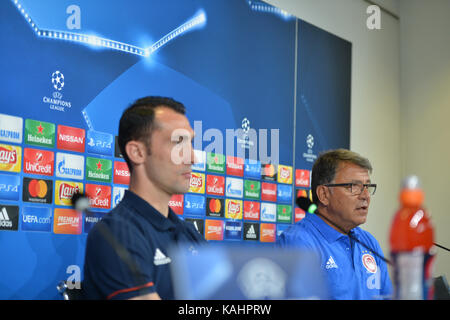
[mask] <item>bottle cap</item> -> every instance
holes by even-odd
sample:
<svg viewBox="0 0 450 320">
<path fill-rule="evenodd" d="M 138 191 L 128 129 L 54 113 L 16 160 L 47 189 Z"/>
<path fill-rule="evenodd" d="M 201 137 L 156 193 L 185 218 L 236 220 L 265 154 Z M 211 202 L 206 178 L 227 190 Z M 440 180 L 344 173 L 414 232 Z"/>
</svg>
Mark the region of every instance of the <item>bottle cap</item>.
<svg viewBox="0 0 450 320">
<path fill-rule="evenodd" d="M 412 175 L 406 177 L 403 181 L 402 185 L 402 189 L 399 196 L 401 203 L 406 206 L 421 206 L 424 200 L 424 193 L 421 188 L 419 179 L 416 175 Z"/>
<path fill-rule="evenodd" d="M 421 189 L 420 181 L 417 175 L 410 175 L 405 178 L 402 183 L 402 189 Z"/>
</svg>

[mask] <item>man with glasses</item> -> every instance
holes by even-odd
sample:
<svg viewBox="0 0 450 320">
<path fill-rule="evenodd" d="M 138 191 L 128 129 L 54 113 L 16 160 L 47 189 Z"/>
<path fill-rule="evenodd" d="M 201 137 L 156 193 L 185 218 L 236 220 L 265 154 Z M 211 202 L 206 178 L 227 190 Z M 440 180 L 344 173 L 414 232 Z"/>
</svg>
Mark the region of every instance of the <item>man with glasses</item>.
<svg viewBox="0 0 450 320">
<path fill-rule="evenodd" d="M 314 214 L 306 213 L 305 218 L 282 233 L 278 241 L 279 247 L 294 247 L 314 250 L 318 252 L 325 277 L 329 282 L 330 299 L 374 299 L 389 298 L 392 293 L 392 287 L 386 264 L 382 251 L 377 241 L 369 232 L 363 230 L 358 226 L 366 222 L 370 201 L 376 190 L 376 185 L 371 182 L 369 174 L 373 171 L 369 160 L 352 151 L 343 149 L 338 149 L 326 152 L 320 155 L 314 164 L 312 171 L 311 189 L 313 201 L 317 208 Z"/>
</svg>

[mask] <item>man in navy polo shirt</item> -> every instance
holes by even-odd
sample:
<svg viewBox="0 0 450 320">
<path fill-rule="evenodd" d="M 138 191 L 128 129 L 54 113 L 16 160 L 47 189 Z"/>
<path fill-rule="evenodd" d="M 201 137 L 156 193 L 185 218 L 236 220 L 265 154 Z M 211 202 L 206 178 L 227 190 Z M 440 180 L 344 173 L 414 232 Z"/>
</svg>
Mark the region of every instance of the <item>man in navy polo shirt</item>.
<svg viewBox="0 0 450 320">
<path fill-rule="evenodd" d="M 282 247 L 291 247 L 304 248 L 316 251 L 319 255 L 324 275 L 328 281 L 331 299 L 387 299 L 392 295 L 392 287 L 386 264 L 380 247 L 376 239 L 368 232 L 357 227 L 366 222 L 371 196 L 375 193 L 376 185 L 371 183 L 369 175 L 372 171 L 372 167 L 369 161 L 356 153 L 343 149 L 336 149 L 320 155 L 313 166 L 311 186 L 313 201 L 318 207 L 314 214 L 306 213 L 305 218 L 283 232 L 277 244 Z"/>
<path fill-rule="evenodd" d="M 121 202 L 89 231 L 86 248 L 83 289 L 87 299 L 173 299 L 174 295 L 170 267 L 171 259 L 168 253 L 169 248 L 176 243 L 192 250 L 206 242 L 192 224 L 180 220 L 168 205 L 171 195 L 184 193 L 190 188 L 191 166 L 194 160 L 194 155 L 191 143 L 194 133 L 185 114 L 184 105 L 169 98 L 157 97 L 147 97 L 138 100 L 125 110 L 120 120 L 118 141 L 120 150 L 130 170 L 130 185 Z"/>
</svg>

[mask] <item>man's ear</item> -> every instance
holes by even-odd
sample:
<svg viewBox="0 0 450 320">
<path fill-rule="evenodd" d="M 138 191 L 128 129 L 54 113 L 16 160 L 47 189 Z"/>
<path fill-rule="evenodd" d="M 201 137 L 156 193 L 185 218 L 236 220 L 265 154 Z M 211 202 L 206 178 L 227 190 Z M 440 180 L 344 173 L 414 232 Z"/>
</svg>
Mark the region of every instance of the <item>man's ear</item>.
<svg viewBox="0 0 450 320">
<path fill-rule="evenodd" d="M 316 193 L 319 201 L 325 206 L 328 206 L 329 202 L 329 197 L 330 195 L 329 188 L 323 185 L 319 185 L 316 189 Z"/>
<path fill-rule="evenodd" d="M 125 149 L 127 155 L 130 160 L 134 165 L 138 165 L 144 163 L 147 154 L 145 144 L 139 141 L 131 140 L 126 144 Z"/>
</svg>

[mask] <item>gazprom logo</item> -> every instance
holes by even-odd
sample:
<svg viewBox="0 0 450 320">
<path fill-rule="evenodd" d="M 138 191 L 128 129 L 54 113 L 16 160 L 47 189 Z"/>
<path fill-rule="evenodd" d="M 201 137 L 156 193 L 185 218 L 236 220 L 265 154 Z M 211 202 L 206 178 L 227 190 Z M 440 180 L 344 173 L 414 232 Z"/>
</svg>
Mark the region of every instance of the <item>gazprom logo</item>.
<svg viewBox="0 0 450 320">
<path fill-rule="evenodd" d="M 127 188 L 119 187 L 114 186 L 113 190 L 112 203 L 112 208 L 116 207 L 122 199 L 125 193 L 125 190 L 127 190 Z"/>
<path fill-rule="evenodd" d="M 0 140 L 3 141 L 17 143 L 21 143 L 22 141 L 23 119 L 19 117 L 11 116 L 3 114 L 0 114 Z"/>
<path fill-rule="evenodd" d="M 274 222 L 276 221 L 276 204 L 272 203 L 263 203 L 265 202 L 261 203 L 261 221 L 265 221 Z"/>
<path fill-rule="evenodd" d="M 226 197 L 242 198 L 243 196 L 243 179 L 233 178 L 227 177 L 226 180 Z"/>
<path fill-rule="evenodd" d="M 57 152 L 56 157 L 56 177 L 76 179 L 82 180 L 84 177 L 84 157 L 82 156 L 65 153 Z"/>
</svg>

